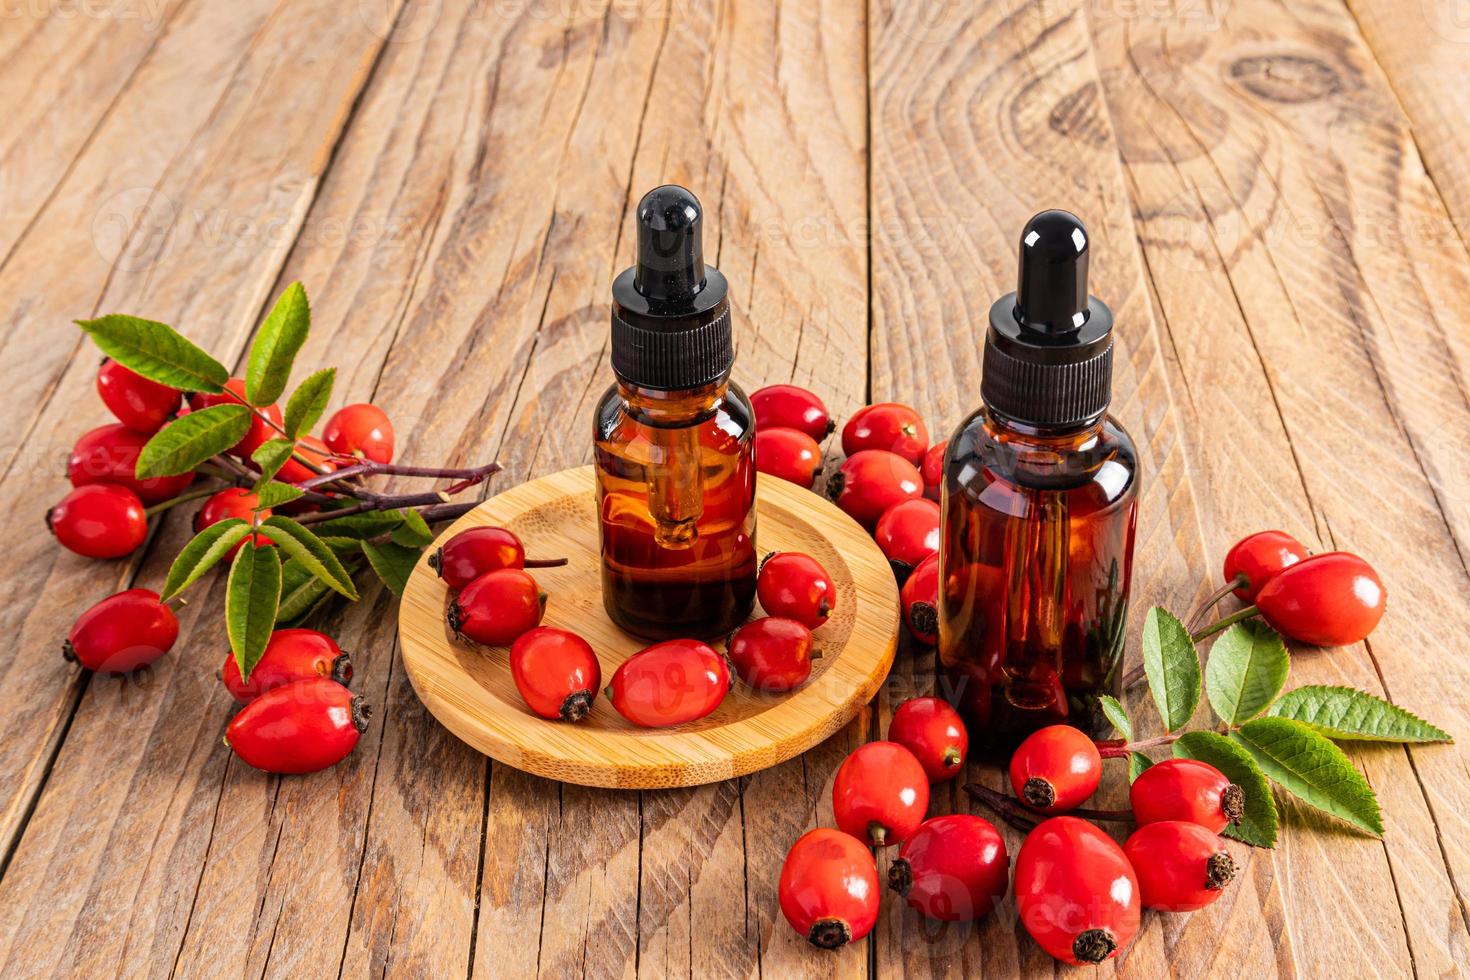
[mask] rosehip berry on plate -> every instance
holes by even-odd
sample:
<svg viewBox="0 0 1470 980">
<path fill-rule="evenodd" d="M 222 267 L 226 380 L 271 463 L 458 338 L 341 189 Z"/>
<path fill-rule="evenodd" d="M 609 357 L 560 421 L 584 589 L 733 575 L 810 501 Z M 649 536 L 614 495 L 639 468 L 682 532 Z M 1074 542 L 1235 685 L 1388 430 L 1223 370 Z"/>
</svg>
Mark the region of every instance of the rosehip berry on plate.
<svg viewBox="0 0 1470 980">
<path fill-rule="evenodd" d="M 878 520 L 874 534 L 875 540 L 901 579 L 907 577 L 922 561 L 938 552 L 940 532 L 940 509 L 938 504 L 928 499 L 920 498 L 901 502 L 887 509 Z"/>
<path fill-rule="evenodd" d="M 332 457 L 331 451 L 322 440 L 314 436 L 308 435 L 302 437 L 297 441 L 293 456 L 282 465 L 277 474 L 277 479 L 294 484 L 303 482 L 319 475 L 295 458 L 297 454 L 325 472 L 333 472 L 340 468 L 337 460 Z"/>
<path fill-rule="evenodd" d="M 923 560 L 906 579 L 900 592 L 901 610 L 904 621 L 911 633 L 919 642 L 932 646 L 938 642 L 938 605 L 939 571 L 938 554 Z"/>
<path fill-rule="evenodd" d="M 929 780 L 921 764 L 909 750 L 896 742 L 878 741 L 864 744 L 846 758 L 837 772 L 833 788 L 833 807 L 838 826 L 843 831 L 879 847 L 900 843 L 911 835 L 924 820 L 930 797 Z"/>
<path fill-rule="evenodd" d="M 267 441 L 280 436 L 278 429 L 283 423 L 283 417 L 278 405 L 273 405 L 255 410 L 275 423 L 274 428 L 258 415 L 252 418 L 250 427 L 245 436 L 227 452 L 243 460 L 248 460 L 253 452 Z M 222 393 L 194 393 L 189 398 L 190 405 L 195 411 L 223 404 L 242 404 L 245 400 L 245 383 L 243 378 L 231 378 L 224 386 L 237 397 Z"/>
<path fill-rule="evenodd" d="M 1234 595 L 1247 602 L 1253 602 L 1261 588 L 1284 569 L 1308 557 L 1308 551 L 1296 538 L 1282 531 L 1268 530 L 1245 536 L 1227 552 L 1223 564 L 1223 575 L 1227 583 L 1240 579 L 1244 584 L 1234 590 Z"/>
<path fill-rule="evenodd" d="M 63 654 L 66 659 L 98 672 L 126 673 L 155 661 L 171 648 L 178 636 L 179 625 L 173 610 L 159 601 L 159 595 L 151 590 L 138 588 L 114 594 L 93 605 L 78 617 L 63 644 Z"/>
<path fill-rule="evenodd" d="M 756 467 L 759 472 L 791 482 L 807 489 L 811 488 L 822 465 L 822 454 L 819 444 L 805 433 L 790 427 L 757 428 L 754 446 Z"/>
<path fill-rule="evenodd" d="M 1141 903 L 1146 908 L 1175 912 L 1195 911 L 1217 900 L 1236 873 L 1236 866 L 1220 838 L 1204 827 L 1188 821 L 1160 821 L 1140 827 L 1125 842 L 1124 851 L 1136 873 L 1140 888 Z"/>
<path fill-rule="evenodd" d="M 918 470 L 904 458 L 884 450 L 864 450 L 849 456 L 827 485 L 828 496 L 844 511 L 865 527 L 871 529 L 885 510 L 897 503 L 922 496 L 923 482 Z"/>
<path fill-rule="evenodd" d="M 736 673 L 747 685 L 762 693 L 785 692 L 799 686 L 810 676 L 813 656 L 811 631 L 800 622 L 786 617 L 769 616 L 747 623 L 731 634 L 727 647 L 729 659 Z"/>
<path fill-rule="evenodd" d="M 347 456 L 361 455 L 366 459 L 385 464 L 391 463 L 394 454 L 395 434 L 391 421 L 379 407 L 370 403 L 358 403 L 344 407 L 331 416 L 323 430 L 322 440 L 332 451 Z"/>
<path fill-rule="evenodd" d="M 246 489 L 233 487 L 222 490 L 206 499 L 205 503 L 195 515 L 193 525 L 196 534 L 213 525 L 227 519 L 237 519 L 251 521 L 255 513 L 254 509 L 259 500 L 258 495 Z M 252 541 L 257 548 L 274 546 L 274 542 L 263 534 L 255 534 Z M 231 550 L 227 558 L 233 560 L 250 536 L 244 539 Z M 271 510 L 266 508 L 260 511 L 260 519 L 264 520 L 271 516 Z"/>
<path fill-rule="evenodd" d="M 825 949 L 836 949 L 865 937 L 876 922 L 880 901 L 877 873 L 873 856 L 857 839 L 831 828 L 818 828 L 807 832 L 795 842 L 785 858 L 778 884 L 778 896 L 783 915 L 793 928 L 813 945 Z"/>
<path fill-rule="evenodd" d="M 294 681 L 263 693 L 241 709 L 226 728 L 225 743 L 249 766 L 269 773 L 304 774 L 331 767 L 351 753 L 367 725 L 371 712 L 361 696 L 354 696 L 344 686 L 325 676 Z"/>
<path fill-rule="evenodd" d="M 767 556 L 760 566 L 757 583 L 757 594 L 761 606 L 768 615 L 794 619 L 813 631 L 826 622 L 835 607 L 836 599 L 835 585 L 824 567 L 809 555 L 793 552 L 776 552 Z"/>
<path fill-rule="evenodd" d="M 48 511 L 46 518 L 48 526 L 61 545 L 78 554 L 94 558 L 118 558 L 131 553 L 141 546 L 147 535 L 147 520 L 142 503 L 134 492 L 125 487 L 112 484 L 89 484 L 74 489 Z"/>
<path fill-rule="evenodd" d="M 1358 556 L 1345 552 L 1331 552 L 1311 556 L 1285 569 L 1265 584 L 1256 597 L 1256 604 L 1267 623 L 1280 632 L 1300 642 L 1323 647 L 1349 645 L 1364 639 L 1376 627 L 1384 612 L 1386 595 L 1382 582 L 1372 567 Z"/>
<path fill-rule="evenodd" d="M 103 362 L 96 379 L 97 390 L 104 404 L 121 423 L 137 431 L 147 434 L 156 433 L 177 411 L 181 403 L 181 391 L 142 376 L 113 360 L 108 359 Z"/>
<path fill-rule="evenodd" d="M 590 643 L 573 632 L 551 627 L 537 627 L 521 635 L 512 645 L 509 658 L 513 681 L 527 706 L 541 718 L 578 722 L 589 714 L 601 681 L 600 665 Z"/>
<path fill-rule="evenodd" d="M 941 493 L 944 477 L 944 461 L 948 439 L 930 447 L 925 454 L 920 466 L 920 470 L 924 485 L 924 494 L 926 498 L 937 501 L 941 500 Z"/>
<path fill-rule="evenodd" d="M 118 484 L 131 490 L 146 504 L 156 504 L 182 493 L 196 478 L 192 472 L 175 476 L 140 479 L 136 476 L 136 465 L 140 453 L 151 437 L 120 423 L 112 423 L 88 431 L 75 444 L 68 462 L 68 477 L 74 487 L 103 483 Z"/>
<path fill-rule="evenodd" d="M 1217 834 L 1229 824 L 1238 822 L 1244 813 L 1244 792 L 1216 768 L 1206 763 L 1188 759 L 1171 759 L 1159 763 L 1144 771 L 1130 786 L 1130 803 L 1139 826 L 1161 821 L 1180 820 L 1196 823 Z"/>
<path fill-rule="evenodd" d="M 1009 884 L 1009 864 L 1005 843 L 995 827 L 983 818 L 967 814 L 954 814 L 927 819 L 901 847 L 888 872 L 888 886 L 904 897 L 909 905 L 930 919 L 960 923 L 985 916 L 1003 899 Z"/>
<path fill-rule="evenodd" d="M 300 680 L 326 676 L 346 687 L 353 675 L 351 659 L 330 636 L 315 630 L 300 628 L 278 629 L 273 632 L 263 654 L 252 670 L 247 681 L 243 679 L 233 653 L 227 652 L 221 669 L 221 678 L 229 693 L 240 703 L 249 703 L 267 691 Z"/>
<path fill-rule="evenodd" d="M 695 640 L 677 639 L 653 644 L 630 657 L 616 670 L 605 693 L 619 714 L 632 723 L 644 727 L 663 727 L 681 724 L 705 717 L 718 707 L 732 687 L 733 681 L 727 660 L 707 644 Z"/>
<path fill-rule="evenodd" d="M 759 389 L 750 395 L 750 401 L 755 414 L 757 429 L 782 427 L 797 429 L 819 443 L 835 428 L 825 405 L 820 398 L 809 390 L 793 385 L 773 385 Z"/>
<path fill-rule="evenodd" d="M 1141 915 L 1138 879 L 1124 852 L 1113 839 L 1093 824 L 1074 817 L 1060 816 L 1045 820 L 1024 839 L 1016 861 L 1014 887 L 1017 909 L 1023 926 L 1041 948 L 1058 960 L 1073 965 L 1098 963 L 1110 958 L 1131 941 L 1138 930 Z"/>
<path fill-rule="evenodd" d="M 1035 731 L 1022 742 L 1011 758 L 1009 768 L 1010 782 L 1015 793 L 1030 808 L 1045 814 L 1062 813 L 1076 808 L 1095 792 L 1101 780 L 1102 767 L 1100 754 L 1093 740 L 1080 730 L 1066 725 L 1052 725 Z"/>
<path fill-rule="evenodd" d="M 544 613 L 547 597 L 530 574 L 519 568 L 506 568 L 488 572 L 476 578 L 450 601 L 447 616 L 448 625 L 455 633 L 482 644 L 492 646 L 508 646 L 517 638 L 539 624 Z"/>
<path fill-rule="evenodd" d="M 844 427 L 842 435 L 842 446 L 845 454 L 851 456 L 863 450 L 883 450 L 895 453 L 914 465 L 920 464 L 929 445 L 927 429 L 917 412 L 907 405 L 889 402 L 866 406 L 853 415 Z"/>
<path fill-rule="evenodd" d="M 429 558 L 429 563 L 451 590 L 460 590 L 482 574 L 502 568 L 522 568 L 525 562 L 524 548 L 519 538 L 511 531 L 498 527 L 475 527 L 455 534 Z"/>
<path fill-rule="evenodd" d="M 968 750 L 968 733 L 960 716 L 947 701 L 936 697 L 916 697 L 903 702 L 895 712 L 889 726 L 888 739 L 909 749 L 919 761 L 932 784 L 953 779 L 962 769 Z"/>
</svg>

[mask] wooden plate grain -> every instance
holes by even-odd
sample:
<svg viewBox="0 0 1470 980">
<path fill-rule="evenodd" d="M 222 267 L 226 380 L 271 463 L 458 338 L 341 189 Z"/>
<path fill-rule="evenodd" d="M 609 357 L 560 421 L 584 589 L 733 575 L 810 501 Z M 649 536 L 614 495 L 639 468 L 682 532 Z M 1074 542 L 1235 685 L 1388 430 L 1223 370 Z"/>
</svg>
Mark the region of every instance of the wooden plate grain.
<svg viewBox="0 0 1470 980">
<path fill-rule="evenodd" d="M 402 600 L 399 629 L 405 666 L 416 692 L 431 713 L 460 739 L 496 760 L 540 776 L 590 786 L 636 788 L 691 786 L 739 776 L 775 765 L 815 745 L 842 727 L 876 692 L 894 660 L 898 627 L 897 588 L 886 560 L 867 534 L 840 510 L 816 494 L 780 480 L 761 479 L 758 488 L 757 546 L 760 551 L 794 550 L 814 555 L 835 579 L 838 598 L 833 616 L 814 635 L 822 652 L 806 685 L 785 695 L 757 694 L 738 682 L 717 711 L 693 723 L 666 729 L 643 729 L 626 722 L 601 695 L 589 717 L 576 725 L 540 719 L 524 706 L 510 676 L 506 648 L 483 648 L 455 638 L 444 624 L 448 589 L 423 559 L 414 570 Z M 597 650 L 605 684 L 620 663 L 647 643 L 622 632 L 607 617 L 602 606 L 594 482 L 591 466 L 564 471 L 508 490 L 488 500 L 445 531 L 440 540 L 469 527 L 498 524 L 517 532 L 532 557 L 567 556 L 567 566 L 532 570 L 549 598 L 544 624 L 576 630 Z"/>
</svg>

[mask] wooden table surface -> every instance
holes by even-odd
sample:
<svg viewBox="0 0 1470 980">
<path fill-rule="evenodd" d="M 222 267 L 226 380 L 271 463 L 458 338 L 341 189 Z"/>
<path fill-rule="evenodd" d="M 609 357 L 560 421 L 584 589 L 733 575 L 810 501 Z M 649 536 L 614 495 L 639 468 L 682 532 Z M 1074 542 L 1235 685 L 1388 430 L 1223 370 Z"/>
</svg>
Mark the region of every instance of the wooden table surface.
<svg viewBox="0 0 1470 980">
<path fill-rule="evenodd" d="M 238 763 L 219 742 L 231 704 L 220 684 L 222 582 L 201 590 L 183 613 L 184 639 L 141 681 L 93 677 L 62 661 L 56 646 L 79 607 L 131 582 L 156 587 L 189 529 L 174 515 L 133 562 L 91 563 L 61 551 L 40 529 L 42 510 L 65 491 L 61 463 L 78 433 L 107 419 L 91 385 L 98 357 L 69 321 L 115 310 L 171 322 L 225 361 L 240 358 L 267 303 L 292 279 L 308 285 L 316 327 L 300 366 L 339 365 L 337 402 L 374 399 L 396 419 L 402 460 L 505 463 L 492 489 L 589 460 L 590 409 L 607 382 L 608 285 L 631 258 L 630 209 L 645 189 L 671 179 L 695 188 L 707 207 L 707 253 L 731 279 L 743 386 L 792 381 L 817 390 L 840 418 L 868 400 L 911 400 L 942 434 L 977 403 L 986 308 L 1013 283 L 1017 231 L 1031 211 L 1054 205 L 1082 214 L 1093 233 L 1094 288 L 1118 313 L 1115 411 L 1137 438 L 1145 470 L 1133 603 L 1187 607 L 1240 533 L 1281 526 L 1317 548 L 1348 547 L 1375 560 L 1391 594 L 1389 614 L 1365 646 L 1297 655 L 1292 683 L 1346 683 L 1393 698 L 1458 735 L 1456 746 L 1347 748 L 1384 805 L 1387 837 L 1367 839 L 1282 798 L 1285 831 L 1275 851 L 1236 850 L 1245 871 L 1221 902 L 1192 916 L 1154 916 L 1112 970 L 1134 976 L 1445 976 L 1470 957 L 1470 755 L 1470 491 L 1470 16 L 1445 0 L 1161 0 L 697 2 L 693 0 L 105 0 L 91 4 L 14 2 L 0 14 L 0 389 L 8 593 L 0 611 L 0 905 L 0 975 L 287 976 L 1004 976 L 1064 973 L 1016 927 L 1013 905 L 971 927 L 933 927 L 890 900 L 871 939 L 833 955 L 810 949 L 781 921 L 773 893 L 784 850 L 805 829 L 830 820 L 830 776 L 851 747 L 884 731 L 893 704 L 932 683 L 932 656 L 907 648 L 871 711 L 805 756 L 739 781 L 668 793 L 599 791 L 545 781 L 487 761 L 435 724 L 412 694 L 397 654 L 394 601 L 376 588 L 330 619 L 378 713 L 353 757 L 310 778 L 268 778 Z M 952 785 L 937 793 L 936 811 L 968 807 Z"/>
</svg>

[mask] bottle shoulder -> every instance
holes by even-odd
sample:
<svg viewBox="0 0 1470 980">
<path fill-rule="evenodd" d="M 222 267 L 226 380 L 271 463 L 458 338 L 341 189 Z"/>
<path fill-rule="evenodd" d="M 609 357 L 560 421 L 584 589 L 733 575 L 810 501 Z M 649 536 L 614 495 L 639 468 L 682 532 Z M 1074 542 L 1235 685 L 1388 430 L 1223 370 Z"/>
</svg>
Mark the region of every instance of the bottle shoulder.
<svg viewBox="0 0 1470 980">
<path fill-rule="evenodd" d="M 1058 437 L 1033 437 L 998 426 L 983 407 L 961 422 L 950 440 L 945 459 L 946 489 L 979 499 L 994 483 L 1025 490 L 1048 491 L 1083 491 L 1100 507 L 1132 498 L 1138 490 L 1139 462 L 1136 445 L 1124 426 L 1109 414 L 1094 430 Z"/>
<path fill-rule="evenodd" d="M 730 381 L 724 390 L 706 409 L 691 419 L 687 425 L 667 426 L 671 428 L 697 427 L 711 429 L 744 443 L 753 442 L 755 429 L 755 413 L 749 398 L 737 383 Z M 618 384 L 614 381 L 604 392 L 594 410 L 595 437 L 602 441 L 615 441 L 619 438 L 633 438 L 637 432 L 665 427 L 653 424 L 633 409 L 623 395 Z"/>
</svg>

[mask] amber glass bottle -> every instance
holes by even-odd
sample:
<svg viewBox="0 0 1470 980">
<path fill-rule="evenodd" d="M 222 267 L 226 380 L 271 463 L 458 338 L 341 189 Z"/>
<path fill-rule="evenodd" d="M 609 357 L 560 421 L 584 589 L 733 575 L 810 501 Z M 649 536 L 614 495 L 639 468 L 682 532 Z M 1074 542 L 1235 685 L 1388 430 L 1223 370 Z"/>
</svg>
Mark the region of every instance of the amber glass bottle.
<svg viewBox="0 0 1470 980">
<path fill-rule="evenodd" d="M 940 654 L 948 688 L 986 751 L 1004 754 L 1029 732 L 1048 724 L 1067 723 L 1097 734 L 1103 725 L 1097 697 L 1118 692 L 1126 624 L 1139 479 L 1135 447 L 1125 430 L 1106 413 L 1111 394 L 1112 312 L 1087 292 L 1088 237 L 1080 221 L 1066 212 L 1050 211 L 1035 215 L 1021 235 L 1019 288 L 992 306 L 986 343 L 981 408 L 957 427 L 946 453 L 941 549 Z"/>
<path fill-rule="evenodd" d="M 754 600 L 756 577 L 753 440 L 754 414 L 747 397 L 729 378 L 734 358 L 725 277 L 702 261 L 700 204 L 688 190 L 669 184 L 649 192 L 638 205 L 638 263 L 618 276 L 613 285 L 611 360 L 617 380 L 597 405 L 594 431 L 604 605 L 611 619 L 627 632 L 650 638 L 705 638 L 725 634 L 749 616 Z"/>
</svg>

